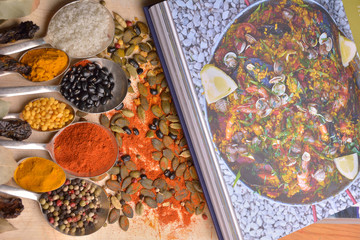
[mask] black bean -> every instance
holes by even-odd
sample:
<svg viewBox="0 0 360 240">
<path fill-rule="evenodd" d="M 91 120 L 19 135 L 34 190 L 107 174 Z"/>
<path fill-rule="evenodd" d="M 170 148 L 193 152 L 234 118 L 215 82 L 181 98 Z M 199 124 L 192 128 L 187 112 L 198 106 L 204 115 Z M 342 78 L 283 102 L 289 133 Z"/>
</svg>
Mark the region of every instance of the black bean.
<svg viewBox="0 0 360 240">
<path fill-rule="evenodd" d="M 139 135 L 139 130 L 137 128 L 133 128 L 133 132 L 135 135 Z"/>
<path fill-rule="evenodd" d="M 109 73 L 109 71 L 107 67 L 102 67 L 101 69 L 107 76 Z"/>
<path fill-rule="evenodd" d="M 109 73 L 108 78 L 108 79 L 110 82 L 114 82 L 114 78 L 112 73 Z"/>
<path fill-rule="evenodd" d="M 171 175 L 171 171 L 167 169 L 167 170 L 164 171 L 164 175 L 167 177 L 169 177 Z"/>
<path fill-rule="evenodd" d="M 160 121 L 158 120 L 160 119 L 154 118 L 153 121 L 153 125 L 158 126 Z M 153 130 L 155 130 L 154 128 Z"/>
<path fill-rule="evenodd" d="M 86 78 L 90 76 L 91 76 L 92 72 L 87 69 L 83 69 L 82 74 L 82 76 Z"/>
<path fill-rule="evenodd" d="M 107 49 L 108 53 L 112 53 L 116 51 L 116 47 L 112 46 L 109 46 Z"/>
<path fill-rule="evenodd" d="M 109 87 L 108 85 L 109 90 L 113 90 L 115 85 L 113 82 L 110 82 Z"/>
<path fill-rule="evenodd" d="M 102 85 L 98 84 L 100 85 L 97 85 L 96 92 L 99 93 L 105 93 L 105 89 Z"/>
<path fill-rule="evenodd" d="M 76 89 L 74 92 L 74 95 L 77 95 L 81 93 L 81 90 L 80 89 Z"/>
<path fill-rule="evenodd" d="M 92 71 L 96 68 L 95 64 L 89 63 L 87 65 L 87 69 L 91 71 Z"/>
<path fill-rule="evenodd" d="M 140 194 L 139 197 L 140 200 L 143 200 L 144 199 L 144 195 Z"/>
<path fill-rule="evenodd" d="M 75 75 L 71 74 L 69 77 L 69 82 L 72 82 L 70 83 L 74 82 L 75 78 Z"/>
<path fill-rule="evenodd" d="M 84 92 L 80 94 L 80 101 L 86 101 L 87 100 L 89 96 L 88 93 Z"/>
<path fill-rule="evenodd" d="M 141 174 L 140 177 L 142 179 L 146 179 L 148 177 L 144 174 Z"/>
<path fill-rule="evenodd" d="M 88 84 L 93 83 L 98 79 L 94 76 L 91 76 L 87 78 L 87 80 Z"/>
<path fill-rule="evenodd" d="M 106 97 L 102 97 L 100 100 L 100 102 L 102 105 L 106 105 L 106 104 L 109 100 L 110 99 Z"/>
<path fill-rule="evenodd" d="M 100 101 L 94 101 L 94 106 L 96 107 L 100 106 Z"/>
<path fill-rule="evenodd" d="M 99 96 L 95 95 L 91 95 L 91 100 L 95 101 L 99 101 Z"/>
<path fill-rule="evenodd" d="M 76 72 L 77 73 L 81 73 L 81 72 L 83 68 L 80 64 L 78 67 L 77 65 Z"/>
<path fill-rule="evenodd" d="M 125 132 L 129 135 L 132 133 L 130 128 L 126 126 L 122 128 Z"/>
<path fill-rule="evenodd" d="M 178 137 L 174 134 L 172 134 L 171 132 L 167 135 L 170 137 L 174 140 L 178 139 L 176 138 Z"/>
<path fill-rule="evenodd" d="M 136 34 L 139 35 L 141 34 L 141 30 L 140 29 L 136 24 L 133 28 Z"/>
<path fill-rule="evenodd" d="M 150 93 L 153 95 L 157 95 L 158 93 L 157 89 L 150 89 Z"/>
<path fill-rule="evenodd" d="M 125 104 L 121 103 L 116 107 L 115 106 L 115 110 L 119 110 L 123 109 L 124 105 Z"/>
<path fill-rule="evenodd" d="M 164 134 L 159 130 L 156 131 L 156 136 L 161 139 L 164 137 Z"/>
<path fill-rule="evenodd" d="M 103 80 L 104 79 L 108 78 L 107 77 L 107 73 L 102 70 L 100 70 L 98 74 L 98 77 Z"/>
<path fill-rule="evenodd" d="M 122 205 L 126 204 L 125 200 L 123 199 L 121 199 L 120 202 Z"/>
<path fill-rule="evenodd" d="M 137 69 L 138 67 L 139 69 L 139 64 L 133 59 L 129 59 L 128 61 L 130 65 L 131 65 Z"/>
<path fill-rule="evenodd" d="M 127 155 L 122 155 L 121 158 L 124 162 L 131 160 L 131 156 L 126 154 Z"/>
<path fill-rule="evenodd" d="M 137 74 L 142 74 L 143 73 L 143 69 L 142 68 L 138 68 L 137 70 Z"/>
<path fill-rule="evenodd" d="M 169 179 L 173 180 L 174 178 L 175 180 L 176 174 L 173 170 L 173 173 L 172 171 L 169 177 Z"/>
<path fill-rule="evenodd" d="M 152 130 L 156 130 L 157 129 L 156 125 L 152 124 L 149 124 L 149 128 Z"/>
</svg>

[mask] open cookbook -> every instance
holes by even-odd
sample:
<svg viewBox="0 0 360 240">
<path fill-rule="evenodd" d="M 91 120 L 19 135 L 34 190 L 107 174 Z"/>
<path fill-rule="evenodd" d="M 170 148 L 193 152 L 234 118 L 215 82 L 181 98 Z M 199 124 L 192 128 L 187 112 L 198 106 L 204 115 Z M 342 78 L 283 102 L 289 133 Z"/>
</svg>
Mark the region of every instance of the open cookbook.
<svg viewBox="0 0 360 240">
<path fill-rule="evenodd" d="M 360 181 L 358 163 L 358 155 L 360 151 L 360 88 L 359 59 L 342 0 L 267 0 L 255 1 L 231 0 L 168 0 L 144 9 L 175 102 L 195 162 L 219 239 L 277 239 L 356 204 L 360 197 Z"/>
</svg>

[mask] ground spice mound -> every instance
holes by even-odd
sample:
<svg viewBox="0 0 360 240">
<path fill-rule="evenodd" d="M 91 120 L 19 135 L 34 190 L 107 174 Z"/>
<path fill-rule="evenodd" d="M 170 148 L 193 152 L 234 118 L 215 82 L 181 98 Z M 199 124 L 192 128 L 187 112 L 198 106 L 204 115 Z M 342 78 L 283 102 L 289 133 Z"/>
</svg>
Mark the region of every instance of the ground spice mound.
<svg viewBox="0 0 360 240">
<path fill-rule="evenodd" d="M 54 153 L 56 161 L 59 165 L 65 169 L 80 175 L 87 175 L 99 172 L 100 174 L 112 166 L 117 155 L 117 148 L 109 134 L 104 128 L 96 124 L 90 123 L 76 123 L 64 129 L 56 138 L 54 142 Z"/>
</svg>

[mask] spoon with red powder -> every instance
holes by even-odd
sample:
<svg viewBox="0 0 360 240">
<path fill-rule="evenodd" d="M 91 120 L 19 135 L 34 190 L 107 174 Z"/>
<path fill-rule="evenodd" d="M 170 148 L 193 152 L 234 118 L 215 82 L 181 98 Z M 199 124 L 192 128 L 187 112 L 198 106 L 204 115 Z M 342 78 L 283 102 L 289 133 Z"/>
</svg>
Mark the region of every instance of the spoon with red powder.
<svg viewBox="0 0 360 240">
<path fill-rule="evenodd" d="M 118 147 L 114 135 L 107 129 L 99 124 L 88 122 L 80 122 L 71 124 L 58 132 L 48 144 L 19 142 L 13 141 L 0 140 L 0 145 L 10 148 L 18 149 L 47 150 L 50 154 L 53 160 L 63 168 L 68 173 L 74 176 L 81 177 L 93 177 L 98 176 L 108 171 L 116 162 L 118 155 Z"/>
</svg>

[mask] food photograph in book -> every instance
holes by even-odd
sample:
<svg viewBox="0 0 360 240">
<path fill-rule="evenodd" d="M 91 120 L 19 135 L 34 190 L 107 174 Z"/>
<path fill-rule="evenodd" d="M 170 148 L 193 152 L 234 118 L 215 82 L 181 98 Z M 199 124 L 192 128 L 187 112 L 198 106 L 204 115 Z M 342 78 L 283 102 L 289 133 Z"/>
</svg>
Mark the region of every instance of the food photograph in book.
<svg viewBox="0 0 360 240">
<path fill-rule="evenodd" d="M 360 151 L 360 92 L 359 57 L 347 21 L 341 1 L 269 0 L 265 1 L 214 1 L 210 4 L 201 2 L 192 6 L 173 3 L 173 13 L 180 40 L 186 41 L 182 45 L 212 139 L 219 158 L 219 163 L 245 239 L 274 239 L 285 235 L 356 203 L 360 196 L 358 158 Z M 200 24 L 206 16 L 209 20 L 207 32 L 194 34 L 196 39 L 189 44 L 181 26 L 185 21 L 178 16 L 192 9 L 200 15 Z M 220 23 L 209 27 L 211 19 Z M 209 30 L 215 37 L 209 41 Z M 195 52 L 192 45 L 201 47 Z M 202 47 L 206 44 L 210 50 Z"/>
</svg>

